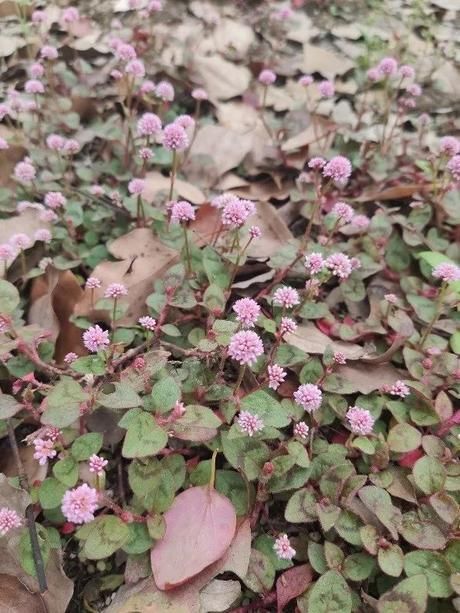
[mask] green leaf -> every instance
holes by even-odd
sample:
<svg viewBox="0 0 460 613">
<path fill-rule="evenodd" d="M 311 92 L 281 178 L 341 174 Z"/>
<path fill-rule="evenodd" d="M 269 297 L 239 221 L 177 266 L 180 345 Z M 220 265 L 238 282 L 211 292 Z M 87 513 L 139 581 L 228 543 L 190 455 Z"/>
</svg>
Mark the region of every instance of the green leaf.
<svg viewBox="0 0 460 613">
<path fill-rule="evenodd" d="M 123 551 L 129 554 L 139 554 L 149 550 L 152 546 L 153 541 L 146 524 L 142 523 L 135 522 L 128 524 L 129 534 L 129 539 L 122 547 Z"/>
<path fill-rule="evenodd" d="M 455 520 L 459 515 L 459 505 L 453 497 L 444 492 L 437 492 L 430 497 L 430 504 L 440 518 L 448 524 L 453 524 Z"/>
<path fill-rule="evenodd" d="M 225 295 L 223 291 L 219 285 L 215 284 L 210 284 L 205 291 L 203 297 L 203 302 L 206 307 L 212 312 L 216 311 L 220 313 L 224 311 L 226 303 Z"/>
<path fill-rule="evenodd" d="M 259 593 L 263 593 L 267 592 L 272 588 L 275 578 L 275 569 L 268 556 L 254 548 L 251 551 L 248 570 L 246 575 L 243 579 L 244 583 L 254 592 Z"/>
<path fill-rule="evenodd" d="M 384 548 L 379 548 L 378 553 L 378 562 L 379 566 L 383 572 L 392 577 L 399 577 L 403 569 L 404 559 L 404 555 L 402 550 L 397 544 L 390 544 Z"/>
<path fill-rule="evenodd" d="M 143 411 L 134 416 L 129 425 L 122 448 L 122 455 L 126 458 L 136 458 L 154 455 L 166 446 L 168 439 L 166 432 L 159 426 L 158 426 L 150 413 Z"/>
<path fill-rule="evenodd" d="M 325 541 L 324 546 L 324 552 L 327 564 L 330 569 L 339 569 L 344 561 L 344 554 L 340 548 L 336 545 L 328 541 Z"/>
<path fill-rule="evenodd" d="M 159 413 L 163 413 L 167 412 L 173 408 L 176 402 L 180 400 L 181 396 L 181 390 L 175 378 L 169 376 L 163 378 L 154 385 L 151 392 L 152 403 L 154 407 Z"/>
<path fill-rule="evenodd" d="M 80 416 L 80 405 L 89 398 L 89 394 L 85 392 L 78 382 L 68 377 L 64 377 L 56 384 L 48 395 L 46 401 L 46 407 L 43 413 L 41 420 L 44 425 L 51 425 L 59 428 L 63 428 L 69 426 Z"/>
<path fill-rule="evenodd" d="M 208 278 L 210 284 L 217 284 L 220 288 L 225 289 L 229 286 L 230 280 L 230 272 L 228 266 L 214 249 L 207 245 L 202 251 L 202 259 L 203 267 Z"/>
<path fill-rule="evenodd" d="M 266 427 L 271 426 L 278 428 L 287 426 L 291 420 L 281 404 L 270 394 L 263 390 L 259 390 L 243 397 L 241 404 L 241 409 L 257 415 L 262 418 Z"/>
<path fill-rule="evenodd" d="M 235 469 L 242 470 L 244 474 L 249 481 L 255 480 L 259 475 L 264 463 L 270 458 L 270 451 L 266 444 L 250 437 L 233 438 L 229 438 L 228 432 L 222 432 L 221 436 L 223 452 L 227 460 Z"/>
<path fill-rule="evenodd" d="M 340 288 L 345 299 L 346 299 L 352 302 L 359 302 L 363 300 L 366 296 L 366 291 L 365 286 L 362 280 L 357 278 L 354 274 L 345 281 L 341 283 Z"/>
<path fill-rule="evenodd" d="M 67 489 L 66 485 L 54 478 L 51 477 L 46 479 L 41 483 L 38 494 L 40 504 L 43 509 L 53 509 L 58 507 L 61 505 L 62 499 Z"/>
<path fill-rule="evenodd" d="M 396 272 L 401 272 L 405 270 L 410 266 L 411 258 L 410 252 L 398 232 L 393 232 L 393 233 L 385 248 L 385 259 L 389 267 Z"/>
<path fill-rule="evenodd" d="M 351 512 L 346 510 L 342 510 L 340 515 L 334 526 L 335 531 L 347 542 L 353 545 L 362 546 L 362 540 L 360 534 L 360 530 L 362 523 L 360 519 L 356 515 Z"/>
<path fill-rule="evenodd" d="M 182 484 L 183 478 L 178 480 L 179 475 L 175 474 L 167 467 L 169 466 L 165 461 L 167 458 L 160 462 L 157 458 L 147 458 L 149 459 L 134 460 L 130 465 L 128 469 L 129 485 L 144 508 L 150 512 L 154 511 L 159 513 L 167 510 L 173 502 L 175 493 Z M 185 466 L 182 474 L 185 475 Z"/>
<path fill-rule="evenodd" d="M 425 455 L 416 462 L 413 468 L 413 475 L 415 483 L 421 491 L 428 495 L 438 492 L 443 488 L 446 478 L 446 470 L 439 460 Z"/>
<path fill-rule="evenodd" d="M 394 539 L 398 539 L 398 534 L 397 529 L 399 525 L 401 517 L 401 513 L 399 509 L 392 505 L 391 497 L 385 489 L 374 486 L 364 486 L 358 493 L 359 497 L 369 510 L 373 512 L 376 516 L 389 531 Z"/>
<path fill-rule="evenodd" d="M 106 371 L 106 365 L 104 360 L 101 356 L 97 355 L 90 355 L 81 357 L 76 360 L 71 364 L 71 368 L 77 372 L 83 374 L 92 374 L 96 376 L 104 375 Z"/>
<path fill-rule="evenodd" d="M 15 286 L 7 281 L 0 278 L 0 314 L 5 315 L 9 315 L 14 312 L 14 311 L 19 304 L 20 300 L 19 292 Z"/>
<path fill-rule="evenodd" d="M 93 560 L 97 560 L 107 558 L 125 545 L 130 537 L 130 532 L 128 526 L 120 519 L 112 515 L 99 516 L 91 523 L 89 533 L 84 544 L 83 551 L 86 557 Z"/>
<path fill-rule="evenodd" d="M 450 338 L 450 345 L 452 349 L 456 354 L 460 354 L 460 330 L 457 330 Z"/>
<path fill-rule="evenodd" d="M 315 613 L 351 613 L 352 609 L 352 599 L 350 590 L 346 582 L 340 573 L 335 570 L 329 570 L 316 581 L 308 594 L 308 610 Z"/>
<path fill-rule="evenodd" d="M 285 511 L 285 520 L 292 523 L 303 523 L 314 522 L 318 520 L 318 516 L 316 508 L 316 500 L 314 495 L 310 490 L 303 488 L 294 493 L 288 501 Z"/>
<path fill-rule="evenodd" d="M 399 583 L 391 590 L 383 595 L 379 600 L 377 604 L 377 613 L 425 613 L 427 604 L 428 595 L 426 578 L 422 575 L 414 575 L 414 576 L 404 580 Z"/>
<path fill-rule="evenodd" d="M 56 478 L 62 483 L 66 486 L 70 488 L 76 484 L 78 480 L 78 465 L 74 458 L 70 456 L 65 458 L 58 461 L 53 467 L 53 473 Z"/>
<path fill-rule="evenodd" d="M 347 557 L 344 561 L 342 570 L 346 578 L 352 581 L 361 582 L 369 578 L 375 567 L 375 561 L 373 557 L 365 553 L 355 553 Z"/>
<path fill-rule="evenodd" d="M 100 392 L 97 397 L 97 402 L 102 406 L 113 409 L 127 409 L 142 406 L 142 401 L 140 397 L 131 386 L 123 383 L 114 383 L 113 386 L 115 388 L 113 392 L 107 394 Z"/>
<path fill-rule="evenodd" d="M 212 410 L 207 407 L 199 405 L 187 405 L 185 414 L 171 425 L 175 437 L 182 440 L 195 441 L 207 441 L 213 439 L 217 434 L 217 428 L 222 425 L 222 421 L 215 414 Z"/>
<path fill-rule="evenodd" d="M 81 461 L 88 460 L 91 455 L 98 453 L 102 446 L 103 440 L 103 435 L 100 433 L 92 432 L 80 436 L 72 443 L 71 452 L 76 461 Z"/>
<path fill-rule="evenodd" d="M 0 419 L 7 419 L 14 416 L 17 413 L 23 408 L 23 405 L 16 401 L 14 397 L 0 392 Z"/>
<path fill-rule="evenodd" d="M 421 574 L 425 576 L 427 581 L 428 594 L 435 598 L 447 598 L 452 594 L 452 590 L 449 580 L 451 572 L 450 565 L 442 554 L 429 551 L 413 551 L 405 555 L 404 560 L 404 570 L 408 577 Z"/>
<path fill-rule="evenodd" d="M 419 447 L 422 439 L 421 434 L 417 429 L 410 425 L 405 423 L 401 423 L 394 426 L 388 433 L 387 442 L 391 451 L 399 453 L 403 453 L 411 451 Z"/>
<path fill-rule="evenodd" d="M 30 575 L 36 577 L 36 570 L 29 530 L 24 527 L 19 542 L 19 558 L 22 568 Z M 35 523 L 39 546 L 45 567 L 46 568 L 49 558 L 51 550 L 47 531 L 44 527 L 37 523 Z"/>
<path fill-rule="evenodd" d="M 448 541 L 438 526 L 429 519 L 422 518 L 415 511 L 411 511 L 403 515 L 399 531 L 405 540 L 418 548 L 434 550 L 443 549 Z"/>
</svg>

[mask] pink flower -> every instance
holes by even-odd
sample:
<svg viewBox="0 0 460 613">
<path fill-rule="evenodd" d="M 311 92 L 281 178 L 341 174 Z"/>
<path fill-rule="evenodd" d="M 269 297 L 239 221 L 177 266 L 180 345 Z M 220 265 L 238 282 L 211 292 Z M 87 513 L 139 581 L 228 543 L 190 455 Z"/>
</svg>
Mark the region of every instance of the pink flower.
<svg viewBox="0 0 460 613">
<path fill-rule="evenodd" d="M 161 0 L 151 0 L 148 4 L 147 9 L 149 13 L 154 12 L 158 12 L 162 11 L 163 7 Z"/>
<path fill-rule="evenodd" d="M 259 82 L 266 86 L 268 86 L 272 84 L 276 81 L 276 75 L 272 70 L 268 69 L 263 69 L 259 74 L 258 78 Z"/>
<path fill-rule="evenodd" d="M 345 365 L 346 363 L 346 358 L 343 352 L 338 351 L 334 353 L 333 357 L 334 363 L 338 364 L 339 365 Z"/>
<path fill-rule="evenodd" d="M 41 58 L 51 60 L 57 59 L 58 55 L 58 51 L 55 47 L 48 45 L 46 45 L 41 48 L 40 53 Z"/>
<path fill-rule="evenodd" d="M 22 524 L 22 520 L 16 511 L 7 507 L 2 507 L 0 510 L 0 536 L 4 536 L 12 529 L 20 527 Z"/>
<path fill-rule="evenodd" d="M 460 182 L 460 155 L 456 155 L 451 158 L 447 164 L 447 168 L 455 179 Z"/>
<path fill-rule="evenodd" d="M 41 23 L 45 20 L 45 12 L 42 10 L 37 9 L 39 10 L 34 10 L 32 14 L 32 22 L 36 24 Z"/>
<path fill-rule="evenodd" d="M 96 196 L 100 196 L 104 195 L 105 192 L 103 187 L 99 185 L 95 184 L 91 186 L 89 191 L 90 191 L 91 194 Z"/>
<path fill-rule="evenodd" d="M 224 193 L 219 195 L 212 198 L 210 203 L 213 207 L 218 209 L 222 209 L 228 204 L 233 201 L 238 200 L 238 197 L 233 194 L 229 193 Z"/>
<path fill-rule="evenodd" d="M 115 47 L 115 54 L 117 58 L 126 62 L 137 59 L 137 54 L 135 48 L 130 44 L 119 41 L 114 41 Z"/>
<path fill-rule="evenodd" d="M 401 65 L 399 69 L 399 73 L 401 77 L 409 79 L 413 79 L 415 76 L 415 71 L 413 67 L 409 65 Z"/>
<path fill-rule="evenodd" d="M 141 195 L 145 187 L 145 179 L 135 178 L 128 183 L 128 189 L 129 193 L 135 195 Z"/>
<path fill-rule="evenodd" d="M 359 214 L 358 215 L 354 215 L 352 219 L 351 218 L 351 223 L 352 225 L 360 230 L 364 230 L 367 229 L 370 223 L 370 219 L 365 215 Z"/>
<path fill-rule="evenodd" d="M 294 398 L 296 403 L 304 408 L 307 412 L 311 413 L 317 410 L 321 406 L 322 398 L 322 393 L 319 387 L 314 384 L 308 383 L 300 386 L 294 393 Z"/>
<path fill-rule="evenodd" d="M 301 421 L 294 425 L 294 429 L 293 430 L 294 436 L 296 436 L 304 440 L 308 438 L 309 431 L 309 427 L 308 426 L 305 422 Z"/>
<path fill-rule="evenodd" d="M 281 318 L 280 329 L 280 333 L 282 337 L 286 334 L 295 332 L 297 328 L 297 323 L 292 319 L 288 317 L 283 317 Z"/>
<path fill-rule="evenodd" d="M 150 149 L 146 147 L 142 147 L 144 148 L 139 149 L 138 156 L 139 154 L 139 158 L 145 161 L 148 161 L 154 158 L 154 152 Z"/>
<path fill-rule="evenodd" d="M 63 514 L 69 522 L 79 524 L 88 523 L 94 519 L 94 513 L 98 506 L 98 493 L 96 489 L 89 487 L 86 483 L 74 489 L 66 491 L 63 497 L 61 508 Z"/>
<path fill-rule="evenodd" d="M 174 151 L 180 151 L 186 149 L 189 145 L 189 140 L 186 132 L 184 128 L 176 123 L 166 125 L 163 131 L 163 145 L 167 150 Z"/>
<path fill-rule="evenodd" d="M 377 67 L 371 67 L 367 72 L 367 78 L 371 81 L 373 82 L 377 82 L 381 77 L 381 75 Z"/>
<path fill-rule="evenodd" d="M 231 358 L 240 363 L 240 365 L 250 365 L 256 362 L 257 358 L 263 354 L 264 350 L 263 344 L 261 338 L 254 332 L 249 330 L 245 330 L 235 333 L 231 338 L 230 343 L 228 348 L 228 352 Z"/>
<path fill-rule="evenodd" d="M 97 324 L 87 329 L 83 334 L 83 343 L 88 350 L 92 352 L 97 352 L 102 349 L 105 349 L 110 343 L 109 332 L 104 330 Z"/>
<path fill-rule="evenodd" d="M 236 421 L 241 431 L 251 437 L 256 433 L 264 429 L 264 422 L 258 415 L 254 415 L 247 411 L 240 411 Z"/>
<path fill-rule="evenodd" d="M 352 433 L 365 436 L 372 433 L 375 420 L 369 411 L 356 406 L 354 406 L 349 408 L 346 414 L 346 419 L 348 420 L 350 429 Z"/>
<path fill-rule="evenodd" d="M 280 366 L 276 364 L 268 365 L 269 387 L 274 390 L 277 390 L 278 388 L 283 382 L 287 374 L 287 372 Z"/>
<path fill-rule="evenodd" d="M 323 169 L 323 176 L 330 178 L 337 182 L 344 183 L 348 180 L 351 174 L 352 170 L 352 166 L 350 161 L 344 156 L 339 155 L 334 157 L 328 162 L 326 164 Z"/>
<path fill-rule="evenodd" d="M 287 534 L 284 533 L 279 535 L 275 542 L 273 547 L 276 554 L 279 559 L 284 560 L 290 560 L 296 555 L 296 551 L 290 544 Z"/>
<path fill-rule="evenodd" d="M 261 311 L 260 307 L 254 299 L 248 298 L 243 298 L 236 301 L 233 306 L 233 310 L 237 315 L 236 319 L 245 327 L 249 328 L 254 327 L 255 323 L 259 316 Z"/>
<path fill-rule="evenodd" d="M 175 92 L 173 87 L 171 83 L 167 81 L 160 81 L 157 85 L 155 89 L 155 93 L 157 97 L 164 101 L 170 102 L 174 100 Z"/>
<path fill-rule="evenodd" d="M 34 95 L 41 94 L 43 94 L 45 90 L 43 83 L 37 79 L 31 79 L 25 82 L 24 88 L 26 93 Z"/>
<path fill-rule="evenodd" d="M 176 401 L 176 402 L 171 413 L 171 419 L 174 420 L 180 419 L 183 415 L 184 416 L 186 412 L 186 408 L 183 402 L 180 401 Z"/>
<path fill-rule="evenodd" d="M 284 6 L 274 11 L 272 15 L 273 19 L 280 21 L 286 21 L 293 17 L 294 16 L 294 12 L 290 6 Z"/>
<path fill-rule="evenodd" d="M 262 236 L 262 232 L 259 226 L 251 226 L 249 229 L 249 236 L 251 239 L 252 240 L 260 238 Z"/>
<path fill-rule="evenodd" d="M 93 290 L 101 287 L 102 283 L 99 279 L 93 276 L 91 276 L 86 280 L 85 287 L 86 289 Z"/>
<path fill-rule="evenodd" d="M 326 258 L 325 263 L 326 267 L 335 275 L 339 277 L 342 281 L 343 280 L 347 279 L 351 273 L 353 269 L 351 261 L 347 256 L 341 253 L 336 253 L 331 255 Z"/>
<path fill-rule="evenodd" d="M 72 139 L 66 139 L 64 144 L 63 153 L 67 155 L 73 155 L 79 152 L 80 148 L 80 144 L 76 139 L 70 138 Z"/>
<path fill-rule="evenodd" d="M 46 439 L 36 438 L 33 443 L 35 448 L 35 452 L 33 455 L 34 459 L 38 460 L 40 465 L 45 465 L 49 459 L 54 457 L 58 454 L 54 448 L 53 450 L 54 444 L 53 440 Z"/>
<path fill-rule="evenodd" d="M 156 321 L 153 317 L 149 316 L 143 316 L 138 319 L 138 323 L 139 323 L 141 327 L 149 331 L 154 331 L 156 327 Z"/>
<path fill-rule="evenodd" d="M 305 87 L 306 87 L 312 84 L 314 80 L 312 76 L 310 75 L 303 75 L 298 79 L 299 84 Z"/>
<path fill-rule="evenodd" d="M 120 70 L 116 69 L 113 69 L 110 73 L 111 78 L 115 80 L 119 80 L 122 79 L 123 75 L 123 74 Z"/>
<path fill-rule="evenodd" d="M 389 303 L 392 304 L 396 304 L 398 301 L 398 297 L 393 293 L 389 293 L 384 295 L 384 299 Z"/>
<path fill-rule="evenodd" d="M 381 75 L 385 77 L 394 75 L 398 69 L 398 64 L 395 59 L 390 57 L 386 57 L 381 60 L 378 65 L 377 69 Z"/>
<path fill-rule="evenodd" d="M 195 210 L 193 206 L 187 201 L 182 200 L 180 201 L 174 202 L 171 208 L 171 222 L 176 224 L 183 222 L 187 222 L 195 220 Z"/>
<path fill-rule="evenodd" d="M 322 169 L 326 164 L 326 160 L 325 160 L 321 157 L 313 157 L 308 163 L 308 167 L 311 169 L 318 170 Z"/>
<path fill-rule="evenodd" d="M 156 86 L 154 82 L 150 80 L 146 80 L 141 84 L 139 92 L 143 95 L 148 94 L 154 92 Z"/>
<path fill-rule="evenodd" d="M 44 72 L 44 68 L 42 64 L 39 62 L 34 62 L 29 68 L 29 72 L 32 79 L 39 79 L 43 76 Z"/>
<path fill-rule="evenodd" d="M 28 209 L 33 209 L 39 211 L 43 211 L 44 207 L 39 203 L 27 201 L 19 201 L 16 207 L 16 211 L 19 213 L 22 213 Z"/>
<path fill-rule="evenodd" d="M 46 139 L 46 144 L 49 149 L 57 151 L 61 151 L 63 148 L 65 143 L 65 139 L 61 136 L 57 134 L 50 134 Z"/>
<path fill-rule="evenodd" d="M 100 477 L 104 475 L 104 468 L 108 465 L 108 460 L 95 454 L 92 454 L 89 459 L 89 471 L 93 473 Z"/>
<path fill-rule="evenodd" d="M 196 88 L 192 91 L 191 96 L 196 100 L 208 100 L 208 95 L 206 91 L 202 88 Z"/>
<path fill-rule="evenodd" d="M 289 286 L 279 287 L 274 293 L 273 296 L 273 303 L 284 308 L 292 308 L 300 303 L 300 298 L 297 290 Z"/>
<path fill-rule="evenodd" d="M 8 143 L 4 138 L 0 137 L 0 150 L 6 150 L 9 148 L 9 144 Z"/>
<path fill-rule="evenodd" d="M 460 141 L 456 138 L 452 136 L 446 136 L 441 138 L 439 148 L 441 153 L 450 156 L 454 156 L 460 152 Z"/>
<path fill-rule="evenodd" d="M 47 222 L 52 222 L 57 221 L 58 217 L 54 211 L 50 209 L 48 210 L 44 210 L 40 213 L 39 217 L 40 221 Z"/>
<path fill-rule="evenodd" d="M 437 279 L 440 279 L 444 282 L 448 283 L 460 280 L 460 268 L 454 264 L 449 262 L 444 262 L 435 266 L 432 272 L 432 276 Z"/>
<path fill-rule="evenodd" d="M 46 206 L 54 210 L 65 206 L 67 201 L 65 196 L 60 192 L 49 192 L 45 194 L 44 202 Z"/>
<path fill-rule="evenodd" d="M 442 353 L 440 348 L 435 346 L 431 346 L 433 347 L 429 347 L 426 349 L 426 353 L 431 356 L 438 356 Z"/>
<path fill-rule="evenodd" d="M 5 243 L 4 244 L 0 244 L 0 261 L 4 262 L 14 258 L 16 255 L 16 251 L 13 247 L 12 245 Z"/>
<path fill-rule="evenodd" d="M 78 355 L 76 353 L 72 352 L 68 352 L 64 357 L 64 359 L 63 360 L 65 364 L 71 364 L 76 360 L 78 359 Z"/>
<path fill-rule="evenodd" d="M 125 69 L 125 73 L 133 75 L 136 78 L 143 78 L 145 75 L 145 68 L 144 64 L 141 60 L 137 59 L 132 59 L 126 64 Z"/>
<path fill-rule="evenodd" d="M 161 131 L 162 125 L 160 118 L 156 114 L 152 113 L 144 113 L 139 120 L 137 124 L 137 131 L 139 135 L 144 136 L 149 136 L 157 134 Z"/>
<path fill-rule="evenodd" d="M 1 122 L 4 118 L 6 116 L 10 115 L 10 111 L 9 107 L 5 104 L 4 103 L 0 103 L 0 120 Z"/>
<path fill-rule="evenodd" d="M 337 202 L 332 209 L 332 213 L 338 217 L 343 223 L 349 223 L 352 219 L 354 215 L 354 212 L 351 206 L 343 202 Z"/>
<path fill-rule="evenodd" d="M 36 175 L 36 171 L 34 167 L 30 161 L 29 162 L 27 157 L 24 161 L 17 163 L 14 170 L 14 174 L 16 178 L 22 182 L 27 183 L 31 182 L 35 179 Z"/>
<path fill-rule="evenodd" d="M 422 89 L 419 84 L 414 83 L 407 86 L 406 91 L 411 95 L 415 97 L 419 97 L 422 93 Z"/>
<path fill-rule="evenodd" d="M 70 24 L 79 21 L 80 17 L 78 9 L 72 6 L 71 6 L 64 9 L 61 15 L 61 21 L 65 24 Z"/>
<path fill-rule="evenodd" d="M 10 240 L 10 244 L 15 248 L 19 250 L 24 250 L 28 248 L 32 245 L 32 241 L 29 236 L 23 233 L 18 233 L 11 236 Z"/>
<path fill-rule="evenodd" d="M 182 114 L 184 115 L 180 115 L 173 121 L 176 123 L 181 126 L 185 129 L 193 128 L 195 125 L 195 121 L 191 116 L 187 114 Z"/>
<path fill-rule="evenodd" d="M 321 95 L 322 96 L 326 98 L 330 98 L 334 96 L 335 92 L 335 88 L 333 83 L 331 81 L 325 80 L 318 84 L 318 90 Z"/>
<path fill-rule="evenodd" d="M 34 236 L 35 240 L 47 243 L 51 242 L 52 238 L 52 234 L 51 233 L 48 229 L 44 228 L 40 228 L 35 231 Z"/>
<path fill-rule="evenodd" d="M 247 201 L 245 201 L 235 198 L 229 201 L 224 207 L 222 213 L 222 221 L 223 225 L 235 229 L 242 226 L 251 214 L 246 204 Z"/>
<path fill-rule="evenodd" d="M 401 108 L 406 109 L 408 110 L 413 109 L 416 107 L 416 103 L 414 99 L 413 98 L 403 97 L 405 98 L 401 98 L 398 102 Z"/>
<path fill-rule="evenodd" d="M 104 295 L 105 298 L 117 299 L 127 295 L 128 291 L 125 285 L 118 283 L 111 283 L 106 289 Z"/>
<path fill-rule="evenodd" d="M 419 116 L 418 120 L 419 124 L 423 127 L 424 127 L 428 126 L 431 122 L 431 118 L 429 114 L 427 113 L 423 113 Z"/>
<path fill-rule="evenodd" d="M 399 380 L 398 379 L 389 389 L 389 393 L 392 395 L 398 396 L 403 398 L 409 395 L 410 395 L 410 389 L 403 381 Z"/>
</svg>

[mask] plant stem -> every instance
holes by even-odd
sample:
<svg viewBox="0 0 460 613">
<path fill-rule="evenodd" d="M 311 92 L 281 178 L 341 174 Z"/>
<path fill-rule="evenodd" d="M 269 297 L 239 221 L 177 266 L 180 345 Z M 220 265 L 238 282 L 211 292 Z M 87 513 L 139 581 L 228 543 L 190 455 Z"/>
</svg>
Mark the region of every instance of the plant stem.
<svg viewBox="0 0 460 613">
<path fill-rule="evenodd" d="M 116 313 L 117 302 L 117 298 L 114 298 L 114 300 L 112 312 L 112 316 L 111 329 L 112 327 L 111 334 L 111 340 L 113 343 L 113 339 L 115 331 Z"/>
<path fill-rule="evenodd" d="M 444 297 L 447 290 L 448 284 L 444 282 L 440 289 L 436 302 L 435 307 L 435 311 L 432 318 L 427 327 L 421 339 L 419 344 L 419 348 L 422 349 L 426 341 L 439 317 Z"/>
<path fill-rule="evenodd" d="M 187 229 L 185 225 L 183 227 L 184 239 L 184 243 L 186 258 L 186 267 L 187 277 L 190 277 L 192 274 L 191 258 Z"/>
<path fill-rule="evenodd" d="M 171 175 L 171 179 L 169 195 L 168 200 L 171 201 L 173 196 L 174 186 L 176 176 L 177 168 L 177 153 L 174 149 L 173 154 L 172 162 Z"/>
<path fill-rule="evenodd" d="M 238 378 L 236 382 L 235 388 L 234 391 L 234 396 L 236 396 L 238 392 L 242 382 L 246 369 L 246 365 L 241 364 L 240 367 Z"/>
</svg>

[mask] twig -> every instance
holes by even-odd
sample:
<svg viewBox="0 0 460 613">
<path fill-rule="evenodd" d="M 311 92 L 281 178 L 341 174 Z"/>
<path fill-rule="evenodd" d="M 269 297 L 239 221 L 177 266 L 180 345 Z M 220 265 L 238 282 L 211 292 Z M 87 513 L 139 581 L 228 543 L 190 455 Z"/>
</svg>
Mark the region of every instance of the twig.
<svg viewBox="0 0 460 613">
<path fill-rule="evenodd" d="M 31 543 L 32 555 L 36 572 L 40 592 L 43 593 L 48 589 L 43 558 L 40 549 L 33 510 L 33 505 L 29 504 L 25 511 L 25 514 Z M 7 422 L 9 441 L 14 456 L 18 471 L 19 483 L 22 489 L 29 492 L 29 485 L 27 476 L 24 470 L 23 464 L 20 455 L 13 426 L 9 418 Z"/>
</svg>

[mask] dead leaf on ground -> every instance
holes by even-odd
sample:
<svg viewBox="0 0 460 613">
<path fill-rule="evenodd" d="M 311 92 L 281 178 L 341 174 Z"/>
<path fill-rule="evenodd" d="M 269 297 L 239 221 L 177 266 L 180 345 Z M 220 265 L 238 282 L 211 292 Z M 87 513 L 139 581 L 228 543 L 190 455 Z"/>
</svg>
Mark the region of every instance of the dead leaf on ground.
<svg viewBox="0 0 460 613">
<path fill-rule="evenodd" d="M 412 197 L 415 193 L 422 193 L 431 187 L 425 183 L 412 183 L 404 185 L 404 184 L 380 190 L 374 190 L 364 193 L 353 201 L 357 202 L 362 202 L 395 200 Z"/>
<path fill-rule="evenodd" d="M 106 261 L 97 265 L 92 274 L 102 281 L 102 287 L 94 291 L 94 302 L 102 298 L 106 287 L 111 283 L 122 283 L 128 288 L 128 295 L 125 299 L 129 304 L 128 310 L 118 323 L 122 325 L 134 324 L 146 310 L 145 301 L 148 295 L 152 293 L 154 280 L 161 278 L 165 271 L 178 260 L 178 252 L 164 245 L 148 228 L 138 228 L 118 238 L 109 245 L 108 249 L 111 254 L 120 261 Z M 98 320 L 109 321 L 109 314 L 105 311 L 96 311 L 91 303 L 91 291 L 85 290 L 81 300 L 76 304 L 74 314 L 86 317 L 94 321 Z"/>
<path fill-rule="evenodd" d="M 176 497 L 172 505 L 164 515 L 166 530 L 164 537 L 155 544 L 151 553 L 152 571 L 157 587 L 163 591 L 178 587 L 194 577 L 200 572 L 221 558 L 225 553 L 233 539 L 236 527 L 236 512 L 230 500 L 209 486 L 197 486 L 184 491 Z"/>
<path fill-rule="evenodd" d="M 288 227 L 278 214 L 274 206 L 267 202 L 258 202 L 256 206 L 256 213 L 251 218 L 251 225 L 258 225 L 262 231 L 262 237 L 251 243 L 247 251 L 248 255 L 254 258 L 263 259 L 268 258 L 277 253 L 293 237 Z"/>
<path fill-rule="evenodd" d="M 288 153 L 304 147 L 309 146 L 309 156 L 318 153 L 322 153 L 323 149 L 327 149 L 333 139 L 333 135 L 331 122 L 319 116 L 315 116 L 307 128 L 284 142 L 281 149 Z"/>
<path fill-rule="evenodd" d="M 301 595 L 307 588 L 311 582 L 313 577 L 313 572 L 311 566 L 308 564 L 304 564 L 286 570 L 277 580 L 276 584 L 277 604 L 277 613 L 281 613 L 285 610 L 285 606 L 293 599 Z"/>
<path fill-rule="evenodd" d="M 349 393 L 359 392 L 363 394 L 369 394 L 374 391 L 380 389 L 384 386 L 391 386 L 399 379 L 401 379 L 401 375 L 395 367 L 390 364 L 372 365 L 366 363 L 362 363 L 358 360 L 352 365 L 347 365 L 341 366 L 337 369 L 336 373 L 355 389 Z"/>
<path fill-rule="evenodd" d="M 5 243 L 9 241 L 12 235 L 19 233 L 24 233 L 28 235 L 31 240 L 31 246 L 35 245 L 34 233 L 41 228 L 49 228 L 49 223 L 41 221 L 39 218 L 39 210 L 28 208 L 22 213 L 6 219 L 2 219 L 0 226 L 0 243 Z M 4 276 L 3 265 L 0 270 L 0 277 Z M 13 260 L 8 260 L 8 266 L 10 266 Z M 1 166 L 1 157 L 0 159 L 0 168 Z"/>
<path fill-rule="evenodd" d="M 235 64 L 224 59 L 220 55 L 205 56 L 196 54 L 193 58 L 190 67 L 191 75 L 191 80 L 201 85 L 209 92 L 209 96 L 212 101 L 223 100 L 229 99 L 243 94 L 248 88 L 251 80 L 251 72 L 244 66 Z M 224 74 L 226 78 L 222 78 Z"/>
<path fill-rule="evenodd" d="M 24 471 L 30 484 L 36 481 L 43 481 L 47 474 L 48 465 L 40 465 L 34 457 L 35 449 L 33 446 L 27 446 L 21 445 L 18 449 L 20 457 L 24 467 Z M 19 476 L 18 475 L 17 465 L 7 438 L 5 440 L 5 447 L 2 446 L 0 457 L 0 472 L 10 478 Z"/>
<path fill-rule="evenodd" d="M 354 63 L 350 60 L 334 52 L 315 45 L 304 43 L 303 48 L 303 66 L 304 72 L 308 74 L 318 72 L 325 78 L 332 79 L 337 75 L 342 75 L 354 67 Z"/>
<path fill-rule="evenodd" d="M 286 335 L 286 341 L 290 344 L 304 351 L 309 354 L 316 354 L 323 355 L 327 346 L 331 347 L 334 352 L 342 352 L 347 360 L 357 360 L 365 355 L 365 350 L 360 345 L 343 341 L 337 341 L 332 339 L 321 331 L 312 323 L 299 325 L 295 332 Z"/>
<path fill-rule="evenodd" d="M 255 40 L 255 34 L 253 28 L 246 24 L 230 19 L 225 18 L 220 20 L 213 32 L 212 37 L 217 51 L 224 55 L 228 54 L 231 59 L 245 59 L 250 47 Z"/>
<path fill-rule="evenodd" d="M 10 147 L 6 150 L 0 150 L 0 185 L 3 187 L 12 187 L 17 185 L 12 176 L 14 168 L 17 163 L 23 159 L 27 151 L 22 145 L 15 144 L 15 132 L 0 124 L 0 137 L 8 141 Z M 3 220 L 2 225 L 8 220 Z"/>
<path fill-rule="evenodd" d="M 30 299 L 31 303 L 28 316 L 28 323 L 37 325 L 51 332 L 51 337 L 55 343 L 55 359 L 57 363 L 62 362 L 65 355 L 71 351 L 83 356 L 86 352 L 82 342 L 82 331 L 70 321 L 76 304 L 81 300 L 84 293 L 74 274 L 70 270 L 60 271 L 49 265 L 44 275 L 33 280 Z"/>
<path fill-rule="evenodd" d="M 213 579 L 200 593 L 200 600 L 202 609 L 206 611 L 219 612 L 223 612 L 228 611 L 231 606 L 241 596 L 241 585 L 239 581 L 231 580 L 225 580 Z"/>
<path fill-rule="evenodd" d="M 153 171 L 146 174 L 145 179 L 145 187 L 142 195 L 146 202 L 150 203 L 154 202 L 159 195 L 163 193 L 165 201 L 169 193 L 170 183 L 170 178 L 163 175 L 159 172 Z M 207 199 L 200 189 L 191 183 L 176 179 L 174 187 L 179 197 L 197 205 L 203 204 Z"/>
</svg>

